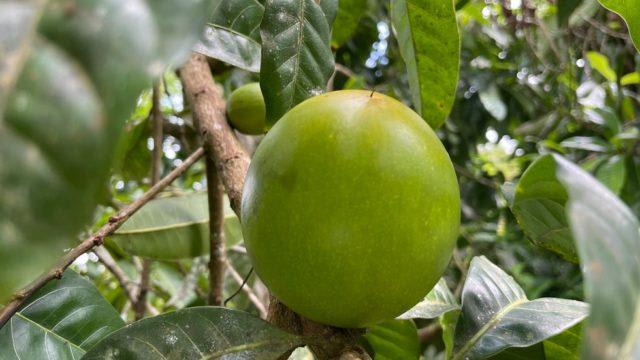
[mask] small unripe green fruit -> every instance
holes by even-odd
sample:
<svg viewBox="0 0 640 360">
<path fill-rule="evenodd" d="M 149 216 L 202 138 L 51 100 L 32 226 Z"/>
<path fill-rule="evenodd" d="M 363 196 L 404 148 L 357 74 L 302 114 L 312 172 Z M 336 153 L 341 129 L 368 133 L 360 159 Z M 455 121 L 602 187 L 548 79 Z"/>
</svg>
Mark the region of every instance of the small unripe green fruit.
<svg viewBox="0 0 640 360">
<path fill-rule="evenodd" d="M 256 272 L 276 297 L 299 314 L 321 323 L 348 328 L 365 327 L 400 315 L 421 300 L 438 281 L 450 259 L 457 236 L 460 218 L 460 205 L 458 184 L 450 158 L 432 129 L 412 110 L 392 98 L 367 91 L 336 91 L 314 97 L 298 105 L 281 118 L 265 137 L 256 150 L 245 181 L 241 217 L 245 243 Z"/>
<path fill-rule="evenodd" d="M 252 135 L 264 134 L 267 130 L 266 115 L 266 110 L 264 100 L 259 83 L 251 83 L 242 86 L 233 91 L 229 98 L 227 105 L 227 112 L 229 121 L 232 127 L 245 134 Z"/>
</svg>

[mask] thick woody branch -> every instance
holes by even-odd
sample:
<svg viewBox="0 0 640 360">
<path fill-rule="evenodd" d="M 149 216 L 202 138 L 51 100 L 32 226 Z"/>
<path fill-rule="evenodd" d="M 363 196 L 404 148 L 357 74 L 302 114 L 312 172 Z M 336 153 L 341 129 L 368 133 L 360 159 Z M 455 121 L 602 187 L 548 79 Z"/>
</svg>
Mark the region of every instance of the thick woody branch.
<svg viewBox="0 0 640 360">
<path fill-rule="evenodd" d="M 241 146 L 226 120 L 224 102 L 221 89 L 216 86 L 206 58 L 202 55 L 194 54 L 179 71 L 185 94 L 191 106 L 194 117 L 197 121 L 209 156 L 213 158 L 233 209 L 239 217 L 244 180 L 250 160 L 248 155 Z M 314 340 L 309 344 L 319 359 L 365 359 L 369 358 L 357 345 L 356 338 L 358 332 L 326 326 L 301 317 L 274 298 L 270 303 L 268 318 L 270 322 L 290 332 L 301 335 Z"/>
<path fill-rule="evenodd" d="M 204 141 L 204 145 L 208 153 L 212 157 L 225 188 L 233 210 L 240 216 L 241 197 L 244 180 L 249 164 L 249 157 L 238 141 L 226 120 L 225 111 L 225 104 L 221 89 L 215 84 L 206 57 L 194 53 L 179 72 L 187 99 L 191 105 L 192 112 L 199 125 L 199 130 Z"/>
<path fill-rule="evenodd" d="M 88 238 L 83 241 L 64 255 L 55 267 L 43 274 L 23 289 L 16 293 L 11 301 L 0 310 L 0 328 L 14 315 L 25 301 L 35 292 L 52 279 L 60 279 L 66 268 L 71 265 L 76 258 L 97 246 L 101 246 L 106 236 L 114 232 L 128 219 L 137 211 L 157 195 L 161 191 L 182 174 L 204 154 L 204 150 L 200 147 L 182 163 L 138 199 L 127 206 L 109 219 L 108 223 Z"/>
</svg>

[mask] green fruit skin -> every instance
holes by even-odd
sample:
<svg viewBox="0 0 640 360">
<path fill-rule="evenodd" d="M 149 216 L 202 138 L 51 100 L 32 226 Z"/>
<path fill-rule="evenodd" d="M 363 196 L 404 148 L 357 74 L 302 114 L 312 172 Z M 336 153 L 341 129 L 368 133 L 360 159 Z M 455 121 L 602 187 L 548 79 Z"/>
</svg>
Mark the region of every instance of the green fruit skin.
<svg viewBox="0 0 640 360">
<path fill-rule="evenodd" d="M 264 100 L 259 83 L 251 83 L 242 86 L 231 93 L 227 106 L 227 112 L 229 121 L 233 127 L 242 133 L 250 135 L 256 135 L 263 134 L 267 131 L 266 114 L 266 110 Z"/>
<path fill-rule="evenodd" d="M 301 315 L 324 324 L 350 328 L 367 327 L 383 320 L 393 319 L 420 301 L 438 281 L 449 262 L 457 237 L 460 218 L 460 201 L 457 180 L 448 154 L 431 128 L 412 110 L 390 97 L 367 91 L 350 90 L 332 92 L 314 97 L 298 105 L 277 122 L 256 150 L 245 181 L 241 216 L 245 243 L 256 272 L 278 299 Z"/>
</svg>

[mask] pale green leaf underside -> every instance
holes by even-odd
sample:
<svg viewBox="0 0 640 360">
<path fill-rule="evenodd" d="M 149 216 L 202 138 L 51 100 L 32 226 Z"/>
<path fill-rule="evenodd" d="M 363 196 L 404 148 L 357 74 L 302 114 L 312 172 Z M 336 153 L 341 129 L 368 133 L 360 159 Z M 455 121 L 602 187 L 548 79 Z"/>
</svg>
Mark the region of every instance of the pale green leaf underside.
<svg viewBox="0 0 640 360">
<path fill-rule="evenodd" d="M 164 359 L 274 359 L 301 344 L 301 339 L 294 335 L 289 334 L 266 322 L 247 313 L 218 307 L 195 307 L 176 311 L 136 322 L 114 333 L 98 344 L 83 357 L 84 360 L 103 359 L 142 359 L 147 360 Z"/>
<path fill-rule="evenodd" d="M 585 171 L 561 157 L 556 156 L 558 178 L 565 186 L 569 194 L 569 198 L 566 212 L 581 260 L 585 284 L 585 296 L 591 305 L 592 310 L 586 326 L 583 350 L 583 359 L 632 359 L 640 357 L 640 238 L 638 221 L 629 208 L 608 189 Z"/>
<path fill-rule="evenodd" d="M 203 38 L 200 42 L 195 45 L 194 51 L 237 67 L 252 72 L 259 72 L 260 68 L 261 48 L 259 43 L 251 38 L 232 30 L 213 24 L 209 24 L 205 30 Z"/>
<path fill-rule="evenodd" d="M 123 226 L 110 237 L 118 246 L 130 254 L 154 259 L 167 260 L 172 260 L 195 257 L 207 253 L 209 249 L 209 224 L 208 201 L 206 192 L 181 196 L 160 198 L 150 202 L 123 224 Z M 232 211 L 226 209 L 224 227 L 227 246 L 233 246 L 241 240 L 240 222 Z"/>
<path fill-rule="evenodd" d="M 588 305 L 578 301 L 553 298 L 544 298 L 528 301 L 522 289 L 513 279 L 484 257 L 477 257 L 472 260 L 462 296 L 462 312 L 456 328 L 453 359 L 481 359 L 497 353 L 509 347 L 527 347 L 559 334 L 583 320 L 588 315 Z"/>
<path fill-rule="evenodd" d="M 460 50 L 460 41 L 453 2 L 449 0 L 422 1 L 418 0 L 391 0 L 391 18 L 398 40 L 400 52 L 407 68 L 409 83 L 415 109 L 433 129 L 437 128 L 443 124 L 450 111 L 454 101 L 458 78 Z"/>
<path fill-rule="evenodd" d="M 414 318 L 431 319 L 436 318 L 445 313 L 450 311 L 459 310 L 460 307 L 447 285 L 445 280 L 442 277 L 437 284 L 425 298 L 425 299 L 403 314 L 398 317 L 398 319 L 416 319 Z"/>
</svg>

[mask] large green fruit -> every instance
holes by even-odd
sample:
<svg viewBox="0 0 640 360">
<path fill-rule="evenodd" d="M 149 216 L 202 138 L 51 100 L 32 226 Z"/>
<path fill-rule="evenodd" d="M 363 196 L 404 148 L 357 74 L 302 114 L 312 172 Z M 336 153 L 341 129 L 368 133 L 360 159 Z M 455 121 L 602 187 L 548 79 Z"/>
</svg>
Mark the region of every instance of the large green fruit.
<svg viewBox="0 0 640 360">
<path fill-rule="evenodd" d="M 421 300 L 437 282 L 449 261 L 457 237 L 459 222 L 459 189 L 451 161 L 436 135 L 418 115 L 401 103 L 387 96 L 366 91 L 337 91 L 314 97 L 296 106 L 276 123 L 257 148 L 246 178 L 242 202 L 242 226 L 247 249 L 257 273 L 276 297 L 299 314 L 322 323 L 343 327 L 364 327 L 399 315 Z"/>
<path fill-rule="evenodd" d="M 229 121 L 233 127 L 242 133 L 250 135 L 257 135 L 265 133 L 267 129 L 266 118 L 266 110 L 264 100 L 259 83 L 251 83 L 242 86 L 231 93 L 227 106 L 227 112 Z"/>
</svg>

